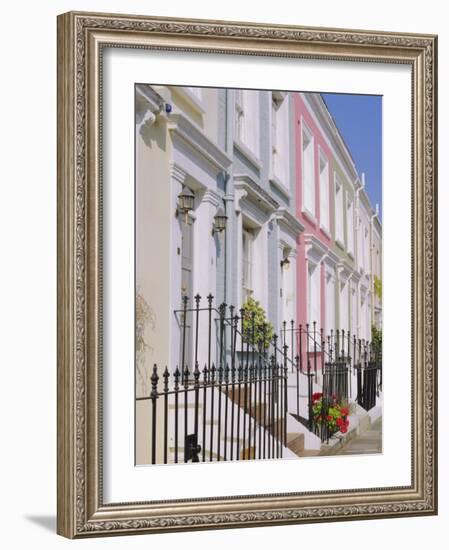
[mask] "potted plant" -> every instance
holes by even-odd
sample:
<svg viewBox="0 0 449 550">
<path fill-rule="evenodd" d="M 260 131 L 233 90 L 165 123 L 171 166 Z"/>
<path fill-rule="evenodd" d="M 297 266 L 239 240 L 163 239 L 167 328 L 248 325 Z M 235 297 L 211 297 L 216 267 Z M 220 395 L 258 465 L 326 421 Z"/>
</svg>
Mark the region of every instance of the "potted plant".
<svg viewBox="0 0 449 550">
<path fill-rule="evenodd" d="M 349 409 L 347 405 L 334 394 L 328 399 L 323 399 L 323 394 L 319 392 L 312 394 L 312 409 L 313 419 L 316 426 L 326 427 L 329 435 L 332 436 L 338 431 L 343 434 L 347 433 L 349 426 Z"/>
</svg>

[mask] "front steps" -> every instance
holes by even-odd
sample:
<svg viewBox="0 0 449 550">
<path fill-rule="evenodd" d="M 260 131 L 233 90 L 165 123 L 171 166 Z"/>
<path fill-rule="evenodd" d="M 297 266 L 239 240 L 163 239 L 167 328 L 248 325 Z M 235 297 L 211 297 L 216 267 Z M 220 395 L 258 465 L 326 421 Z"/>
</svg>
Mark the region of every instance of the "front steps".
<svg viewBox="0 0 449 550">
<path fill-rule="evenodd" d="M 213 423 L 211 421 L 210 409 L 211 401 L 208 393 L 206 422 L 203 427 L 203 397 L 202 390 L 200 388 L 198 406 L 198 423 L 199 443 L 202 444 L 202 436 L 204 426 L 206 432 L 205 461 L 209 462 L 211 457 L 210 448 L 210 431 L 213 426 L 213 444 L 212 461 L 225 461 L 225 456 L 230 461 L 231 453 L 231 444 L 230 440 L 231 434 L 232 416 L 234 420 L 234 439 L 232 445 L 232 456 L 235 461 L 237 456 L 239 460 L 259 459 L 259 451 L 252 446 L 243 448 L 249 442 L 242 437 L 243 425 L 248 432 L 249 421 L 251 423 L 252 439 L 254 435 L 254 430 L 257 430 L 256 441 L 259 442 L 259 431 L 262 431 L 261 439 L 263 443 L 264 431 L 266 422 L 265 440 L 266 456 L 268 460 L 268 447 L 277 449 L 278 445 L 277 433 L 281 434 L 282 418 L 278 420 L 278 426 L 269 424 L 269 419 L 265 417 L 263 404 L 247 404 L 247 411 L 244 410 L 245 393 L 242 387 L 240 397 L 240 408 L 238 404 L 239 390 L 235 389 L 233 401 L 230 390 L 227 397 L 225 390 L 221 392 L 222 411 L 221 416 L 221 429 L 219 430 L 218 412 L 219 398 L 218 388 L 215 390 Z M 178 462 L 184 462 L 184 415 L 185 407 L 182 397 L 179 401 L 178 446 Z M 172 402 L 168 406 L 171 422 L 168 432 L 168 463 L 175 463 L 175 453 L 173 425 L 174 406 Z M 195 406 L 191 398 L 187 406 L 188 416 L 188 433 L 192 433 Z M 279 444 L 279 450 L 283 458 L 295 458 L 296 456 L 290 449 Z M 226 439 L 225 438 L 224 421 L 225 400 L 227 400 L 228 409 Z M 238 418 L 240 428 L 239 432 L 240 438 L 236 438 Z M 220 441 L 220 450 L 218 454 L 218 436 Z M 201 462 L 203 455 L 203 449 L 199 454 Z M 158 463 L 162 460 L 159 451 L 158 458 Z"/>
</svg>

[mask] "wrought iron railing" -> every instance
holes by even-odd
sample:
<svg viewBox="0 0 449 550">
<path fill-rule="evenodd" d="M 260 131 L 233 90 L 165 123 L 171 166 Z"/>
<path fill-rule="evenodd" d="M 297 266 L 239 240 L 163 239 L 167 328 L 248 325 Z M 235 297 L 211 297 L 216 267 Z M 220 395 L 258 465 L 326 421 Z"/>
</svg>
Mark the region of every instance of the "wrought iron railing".
<svg viewBox="0 0 449 550">
<path fill-rule="evenodd" d="M 151 395 L 136 400 L 150 402 L 151 425 L 150 464 L 187 462 L 282 458 L 287 439 L 286 425 L 287 413 L 287 368 L 271 359 L 271 363 L 249 363 L 215 368 L 215 363 L 200 370 L 197 364 L 192 374 L 186 366 L 182 376 L 179 367 L 171 374 L 167 368 L 161 373 L 155 364 L 151 377 Z"/>
<path fill-rule="evenodd" d="M 151 402 L 151 462 L 207 461 L 281 457 L 287 442 L 286 423 L 289 412 L 325 442 L 332 435 L 323 422 L 318 426 L 313 411 L 313 396 L 317 391 L 321 393 L 323 410 L 336 400 L 340 402 L 355 402 L 368 411 L 375 406 L 382 386 L 382 356 L 379 348 L 345 330 L 332 330 L 326 335 L 316 324 L 296 325 L 294 321 L 283 322 L 280 337 L 275 334 L 269 336 L 268 324 L 256 324 L 255 315 L 223 303 L 216 308 L 212 294 L 207 295 L 207 307 L 201 307 L 202 298 L 197 294 L 194 298 L 194 307 L 188 307 L 188 298 L 184 296 L 182 308 L 174 312 L 178 320 L 181 339 L 179 365 L 172 373 L 166 368 L 162 373 L 156 365 L 151 378 L 152 390 L 150 395 L 139 399 Z M 295 399 L 288 400 L 288 388 L 295 387 Z"/>
</svg>

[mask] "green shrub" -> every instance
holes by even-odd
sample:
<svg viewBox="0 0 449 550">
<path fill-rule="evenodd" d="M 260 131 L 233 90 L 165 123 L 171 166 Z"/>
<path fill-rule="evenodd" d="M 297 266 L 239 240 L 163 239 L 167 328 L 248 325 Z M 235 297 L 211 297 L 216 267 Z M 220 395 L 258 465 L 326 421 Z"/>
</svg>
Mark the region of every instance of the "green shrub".
<svg viewBox="0 0 449 550">
<path fill-rule="evenodd" d="M 258 301 L 251 297 L 249 297 L 242 307 L 243 319 L 243 330 L 244 342 L 248 343 L 255 346 L 260 349 L 267 349 L 272 341 L 274 333 L 273 326 L 267 320 L 265 311 Z M 253 316 L 254 318 L 254 331 L 253 328 Z"/>
</svg>

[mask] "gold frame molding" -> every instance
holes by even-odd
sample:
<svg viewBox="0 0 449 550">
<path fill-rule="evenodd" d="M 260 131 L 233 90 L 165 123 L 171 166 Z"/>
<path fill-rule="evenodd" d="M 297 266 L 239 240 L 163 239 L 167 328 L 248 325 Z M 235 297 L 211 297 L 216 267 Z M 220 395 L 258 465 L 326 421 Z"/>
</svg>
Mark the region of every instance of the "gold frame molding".
<svg viewBox="0 0 449 550">
<path fill-rule="evenodd" d="M 437 173 L 437 63 L 437 36 L 410 34 L 173 18 L 70 12 L 58 17 L 58 505 L 57 532 L 69 538 L 118 534 L 127 534 L 391 517 L 437 514 Z M 412 484 L 404 487 L 267 495 L 134 503 L 103 504 L 102 495 L 102 425 L 101 402 L 102 391 L 101 256 L 101 52 L 104 46 L 181 50 L 321 59 L 409 64 L 412 70 L 412 322 L 412 450 Z"/>
</svg>

